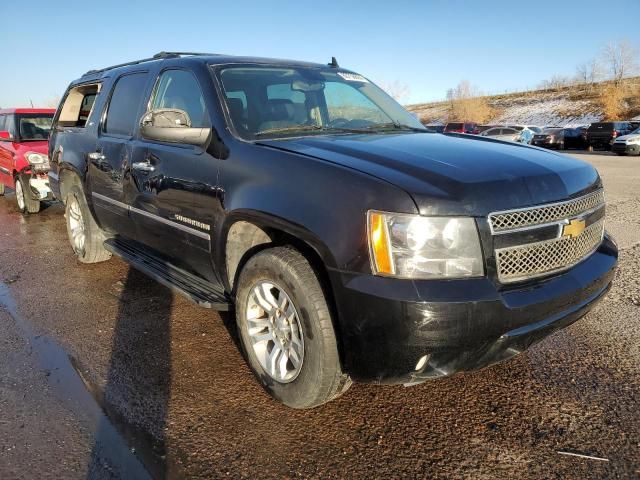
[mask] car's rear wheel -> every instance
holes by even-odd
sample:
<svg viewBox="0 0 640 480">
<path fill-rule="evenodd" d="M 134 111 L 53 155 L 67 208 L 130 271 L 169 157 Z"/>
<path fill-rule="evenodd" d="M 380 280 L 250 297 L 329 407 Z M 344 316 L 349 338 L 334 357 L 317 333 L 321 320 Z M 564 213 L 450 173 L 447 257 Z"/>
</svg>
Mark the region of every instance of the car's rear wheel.
<svg viewBox="0 0 640 480">
<path fill-rule="evenodd" d="M 341 369 L 336 336 L 329 307 L 317 276 L 309 263 L 301 253 L 289 247 L 277 247 L 260 252 L 247 261 L 239 277 L 236 295 L 236 320 L 241 340 L 249 365 L 266 390 L 276 399 L 293 408 L 311 408 L 332 400 L 347 390 L 352 381 Z"/>
<path fill-rule="evenodd" d="M 34 214 L 40 212 L 41 202 L 38 200 L 33 198 L 28 186 L 28 182 L 23 175 L 19 175 L 16 179 L 15 186 L 16 201 L 18 209 L 21 213 L 25 213 Z"/>
<path fill-rule="evenodd" d="M 84 193 L 78 184 L 74 183 L 70 188 L 67 194 L 65 202 L 66 206 L 65 214 L 68 236 L 74 252 L 80 262 L 87 263 L 95 263 L 107 260 L 112 256 L 104 247 L 105 236 L 95 221 L 87 205 Z"/>
</svg>

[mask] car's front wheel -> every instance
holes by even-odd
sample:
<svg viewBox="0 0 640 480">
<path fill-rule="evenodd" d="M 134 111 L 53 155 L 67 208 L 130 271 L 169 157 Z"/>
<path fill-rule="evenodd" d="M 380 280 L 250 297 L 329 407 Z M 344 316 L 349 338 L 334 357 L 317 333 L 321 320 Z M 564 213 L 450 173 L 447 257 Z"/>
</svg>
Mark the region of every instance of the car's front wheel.
<svg viewBox="0 0 640 480">
<path fill-rule="evenodd" d="M 27 213 L 34 214 L 39 212 L 41 207 L 41 202 L 33 197 L 29 189 L 29 183 L 23 175 L 19 175 L 16 179 L 15 186 L 15 193 L 18 210 L 22 213 Z"/>
<path fill-rule="evenodd" d="M 341 367 L 336 336 L 329 307 L 319 280 L 310 264 L 300 252 L 289 247 L 277 247 L 262 251 L 248 260 L 239 277 L 236 295 L 236 319 L 242 343 L 249 365 L 266 390 L 276 399 L 293 408 L 311 408 L 332 400 L 347 390 L 351 382 Z"/>
</svg>

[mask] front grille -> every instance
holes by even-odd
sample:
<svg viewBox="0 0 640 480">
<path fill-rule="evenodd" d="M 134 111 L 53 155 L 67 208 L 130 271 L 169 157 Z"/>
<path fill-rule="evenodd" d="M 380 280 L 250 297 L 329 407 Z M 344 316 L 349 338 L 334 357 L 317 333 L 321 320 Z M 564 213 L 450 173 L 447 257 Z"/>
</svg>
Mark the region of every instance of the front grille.
<svg viewBox="0 0 640 480">
<path fill-rule="evenodd" d="M 513 282 L 532 278 L 553 273 L 570 267 L 578 263 L 595 250 L 602 241 L 604 230 L 604 220 L 600 220 L 587 227 L 578 237 L 563 237 L 556 239 L 501 249 L 496 249 L 496 260 L 499 280 L 503 283 Z"/>
<path fill-rule="evenodd" d="M 489 215 L 489 222 L 493 233 L 500 233 L 518 229 L 556 222 L 571 218 L 604 205 L 604 194 L 603 190 L 599 190 L 588 195 L 569 201 L 551 204 L 511 211 L 497 212 Z"/>
</svg>

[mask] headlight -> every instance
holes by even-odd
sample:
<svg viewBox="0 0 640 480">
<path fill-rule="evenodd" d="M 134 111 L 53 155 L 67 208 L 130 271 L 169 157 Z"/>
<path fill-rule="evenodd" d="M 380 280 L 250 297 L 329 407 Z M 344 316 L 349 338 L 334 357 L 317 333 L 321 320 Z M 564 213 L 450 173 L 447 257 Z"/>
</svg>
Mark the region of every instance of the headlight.
<svg viewBox="0 0 640 480">
<path fill-rule="evenodd" d="M 478 277 L 484 274 L 483 260 L 479 237 L 474 219 L 469 217 L 427 217 L 415 215 L 386 213 L 377 211 L 368 211 L 368 234 L 372 267 L 375 274 L 402 278 L 425 279 Z"/>
<path fill-rule="evenodd" d="M 640 137 L 636 138 L 633 138 L 626 141 L 627 144 L 640 144 Z"/>
<path fill-rule="evenodd" d="M 26 152 L 25 157 L 30 164 L 33 165 L 37 165 L 48 164 L 48 157 L 49 156 L 34 152 Z"/>
<path fill-rule="evenodd" d="M 26 152 L 25 157 L 31 166 L 34 171 L 40 172 L 49 169 L 49 163 L 48 156 L 46 155 L 35 152 Z"/>
</svg>

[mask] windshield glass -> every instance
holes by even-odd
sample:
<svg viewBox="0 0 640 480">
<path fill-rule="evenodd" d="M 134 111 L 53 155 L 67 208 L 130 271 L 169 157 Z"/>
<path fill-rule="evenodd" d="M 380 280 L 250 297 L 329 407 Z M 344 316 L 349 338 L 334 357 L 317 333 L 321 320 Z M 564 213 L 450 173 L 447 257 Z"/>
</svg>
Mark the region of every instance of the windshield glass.
<svg viewBox="0 0 640 480">
<path fill-rule="evenodd" d="M 47 140 L 52 126 L 53 114 L 22 114 L 17 116 L 19 137 L 21 141 L 38 140 Z"/>
<path fill-rule="evenodd" d="M 557 133 L 563 130 L 561 129 L 563 128 L 546 128 L 545 130 L 544 128 L 544 133 L 547 134 L 552 134 Z"/>
<path fill-rule="evenodd" d="M 419 121 L 379 88 L 360 75 L 338 70 L 313 67 L 281 67 L 261 65 L 226 66 L 216 72 L 224 93 L 224 98 L 233 128 L 242 139 L 251 140 L 326 134 L 400 131 L 418 130 L 428 132 Z"/>
</svg>

